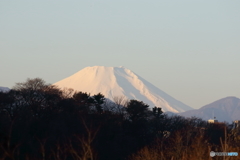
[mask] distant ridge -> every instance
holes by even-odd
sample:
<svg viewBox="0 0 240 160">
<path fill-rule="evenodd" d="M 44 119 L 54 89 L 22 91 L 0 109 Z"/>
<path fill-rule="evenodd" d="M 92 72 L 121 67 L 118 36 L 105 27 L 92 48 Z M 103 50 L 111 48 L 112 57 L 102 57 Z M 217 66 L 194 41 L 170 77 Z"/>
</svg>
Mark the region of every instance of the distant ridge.
<svg viewBox="0 0 240 160">
<path fill-rule="evenodd" d="M 186 111 L 192 109 L 192 108 L 175 99 L 161 90 L 130 70 L 122 66 L 116 67 L 92 66 L 94 67 L 87 67 L 83 69 L 69 77 L 62 80 L 54 84 L 55 85 L 61 88 L 72 88 L 75 90 L 80 91 L 87 92 L 91 94 L 96 94 L 100 92 L 107 98 L 113 100 L 113 98 L 119 96 L 123 96 L 129 99 L 135 99 L 140 100 L 150 105 L 151 108 L 155 106 L 160 107 L 165 111 L 170 111 L 176 113 Z"/>
<path fill-rule="evenodd" d="M 7 92 L 11 90 L 7 87 L 1 87 L 0 85 L 0 92 Z"/>
<path fill-rule="evenodd" d="M 181 115 L 185 117 L 193 117 L 191 116 L 199 117 L 205 120 L 212 119 L 213 119 L 215 116 L 218 121 L 222 122 L 226 121 L 227 122 L 231 122 L 235 120 L 240 120 L 240 99 L 236 97 L 230 96 L 232 97 L 226 97 L 204 106 L 199 109 L 195 110 L 191 110 L 184 112 L 178 114 Z"/>
</svg>

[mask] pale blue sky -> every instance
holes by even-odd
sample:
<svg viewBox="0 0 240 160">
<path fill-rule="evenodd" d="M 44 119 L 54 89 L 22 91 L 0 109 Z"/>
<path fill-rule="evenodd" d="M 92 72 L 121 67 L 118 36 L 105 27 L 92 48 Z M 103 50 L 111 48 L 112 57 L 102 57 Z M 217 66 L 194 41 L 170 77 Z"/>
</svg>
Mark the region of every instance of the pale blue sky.
<svg viewBox="0 0 240 160">
<path fill-rule="evenodd" d="M 39 77 L 50 83 L 54 83 L 69 76 L 85 67 L 98 65 L 109 66 L 124 66 L 130 69 L 173 97 L 194 108 L 198 108 L 226 96 L 235 96 L 240 98 L 240 0 L 234 0 L 229 1 L 223 0 L 173 0 L 169 1 L 153 0 L 120 0 L 116 1 L 110 0 L 44 0 L 32 1 L 20 0 L 6 1 L 0 0 L 0 86 L 11 87 L 17 82 L 22 82 L 29 78 Z"/>
</svg>

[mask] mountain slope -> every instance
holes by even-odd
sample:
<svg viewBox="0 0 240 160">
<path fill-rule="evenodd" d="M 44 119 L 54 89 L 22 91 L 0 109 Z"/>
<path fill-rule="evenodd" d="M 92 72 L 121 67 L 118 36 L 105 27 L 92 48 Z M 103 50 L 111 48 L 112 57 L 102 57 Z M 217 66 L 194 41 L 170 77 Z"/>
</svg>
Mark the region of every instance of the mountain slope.
<svg viewBox="0 0 240 160">
<path fill-rule="evenodd" d="M 150 105 L 151 108 L 155 106 L 160 107 L 165 111 L 169 111 L 177 113 L 192 109 L 192 108 L 175 99 L 159 89 L 138 75 L 128 69 L 121 67 L 113 67 L 96 66 L 92 67 L 87 67 L 81 70 L 73 75 L 58 82 L 53 84 L 61 88 L 72 88 L 75 90 L 80 91 L 87 92 L 91 94 L 96 94 L 100 92 L 112 101 L 114 97 L 123 96 L 129 99 L 135 99 L 140 100 Z"/>
<path fill-rule="evenodd" d="M 190 117 L 194 116 L 199 117 L 205 120 L 212 119 L 213 119 L 215 116 L 217 120 L 222 122 L 224 121 L 231 122 L 235 120 L 240 120 L 240 99 L 235 97 L 225 97 L 227 98 L 223 98 L 212 103 L 204 106 L 199 109 L 195 110 L 191 110 L 184 112 L 178 114 L 186 117 Z"/>
<path fill-rule="evenodd" d="M 0 85 L 0 92 L 8 92 L 10 89 L 6 87 L 1 87 Z"/>
</svg>

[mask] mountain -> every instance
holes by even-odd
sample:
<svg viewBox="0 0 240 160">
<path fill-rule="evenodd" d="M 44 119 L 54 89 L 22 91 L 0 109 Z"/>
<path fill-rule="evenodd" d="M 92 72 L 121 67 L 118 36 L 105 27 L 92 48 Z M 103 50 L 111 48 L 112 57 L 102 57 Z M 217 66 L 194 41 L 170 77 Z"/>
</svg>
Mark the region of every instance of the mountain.
<svg viewBox="0 0 240 160">
<path fill-rule="evenodd" d="M 175 99 L 141 77 L 130 70 L 126 68 L 122 67 L 112 67 L 96 66 L 91 67 L 87 67 L 83 69 L 69 77 L 62 80 L 54 84 L 55 85 L 61 88 L 71 88 L 75 90 L 80 91 L 86 92 L 92 94 L 96 94 L 100 92 L 112 101 L 114 97 L 124 96 L 128 99 L 135 99 L 140 100 L 146 103 L 152 107 L 156 106 L 161 108 L 165 111 L 170 111 L 176 113 L 186 111 L 192 109 L 192 108 Z"/>
<path fill-rule="evenodd" d="M 163 113 L 169 117 L 175 116 L 179 116 L 178 113 L 174 113 L 169 111 L 167 111 Z"/>
<path fill-rule="evenodd" d="M 0 92 L 6 92 L 10 91 L 10 89 L 6 87 L 1 87 L 0 85 Z"/>
<path fill-rule="evenodd" d="M 178 114 L 185 117 L 191 117 L 193 116 L 201 118 L 205 120 L 213 119 L 215 116 L 218 121 L 222 122 L 226 121 L 227 122 L 231 122 L 235 120 L 240 120 L 240 99 L 235 97 L 226 97 L 204 106 L 199 109 L 195 110 L 191 110 L 184 112 Z"/>
</svg>

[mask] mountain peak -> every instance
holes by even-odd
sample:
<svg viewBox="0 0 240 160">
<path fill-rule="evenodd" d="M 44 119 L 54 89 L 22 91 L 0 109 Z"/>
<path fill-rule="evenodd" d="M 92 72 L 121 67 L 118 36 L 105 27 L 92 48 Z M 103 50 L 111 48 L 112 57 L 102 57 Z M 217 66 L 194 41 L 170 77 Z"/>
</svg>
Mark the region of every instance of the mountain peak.
<svg viewBox="0 0 240 160">
<path fill-rule="evenodd" d="M 219 105 L 227 107 L 227 106 L 230 107 L 233 105 L 238 105 L 236 104 L 240 102 L 240 99 L 236 97 L 232 96 L 227 96 L 229 97 L 222 98 L 218 100 L 204 106 L 201 108 L 215 108 L 219 106 Z"/>
<path fill-rule="evenodd" d="M 91 94 L 96 94 L 100 92 L 107 98 L 112 100 L 116 97 L 120 97 L 123 96 L 129 99 L 136 99 L 144 102 L 150 105 L 151 108 L 155 106 L 160 107 L 165 111 L 169 111 L 177 113 L 180 112 L 192 109 L 192 108 L 175 99 L 159 89 L 155 86 L 130 70 L 122 66 L 116 67 L 96 66 L 91 67 L 87 67 L 81 70 L 73 75 L 58 82 L 53 84 L 62 88 L 72 88 L 78 91 L 87 92 Z"/>
<path fill-rule="evenodd" d="M 240 99 L 234 96 L 230 96 L 226 97 L 219 100 L 228 100 L 226 99 L 233 100 L 240 100 Z"/>
<path fill-rule="evenodd" d="M 191 117 L 194 116 L 199 117 L 205 120 L 207 120 L 211 118 L 216 117 L 217 119 L 218 120 L 222 122 L 224 121 L 231 122 L 234 120 L 239 120 L 240 118 L 240 99 L 236 97 L 232 96 L 230 96 L 218 100 L 211 103 L 202 107 L 201 108 L 196 110 L 192 110 L 180 113 L 180 115 L 187 117 Z"/>
</svg>

